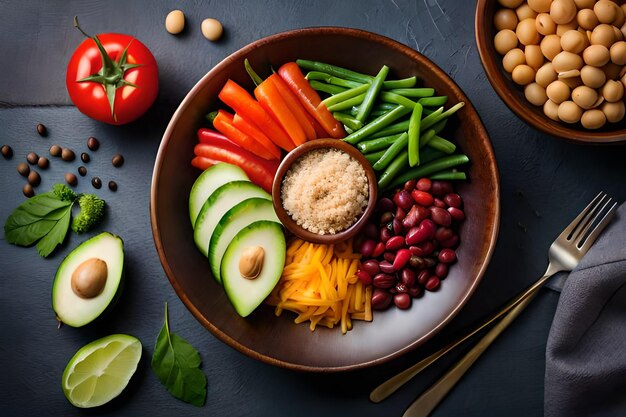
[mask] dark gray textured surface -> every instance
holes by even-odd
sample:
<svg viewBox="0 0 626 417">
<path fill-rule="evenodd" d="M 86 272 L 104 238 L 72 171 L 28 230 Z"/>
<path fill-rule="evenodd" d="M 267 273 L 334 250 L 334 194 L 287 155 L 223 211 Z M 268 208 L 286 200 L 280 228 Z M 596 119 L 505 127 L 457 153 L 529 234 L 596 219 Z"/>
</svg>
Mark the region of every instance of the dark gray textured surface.
<svg viewBox="0 0 626 417">
<path fill-rule="evenodd" d="M 473 40 L 474 2 L 449 0 L 329 1 L 162 1 L 0 1 L 0 144 L 9 143 L 16 153 L 11 161 L 0 160 L 0 219 L 4 220 L 22 200 L 22 180 L 14 169 L 29 150 L 45 154 L 52 142 L 71 147 L 78 152 L 85 150 L 87 136 L 99 137 L 103 147 L 92 155 L 88 174 L 118 181 L 119 191 L 114 194 L 104 188 L 99 192 L 109 203 L 108 217 L 101 229 L 120 234 L 125 240 L 127 275 L 125 292 L 114 311 L 103 320 L 80 329 L 64 328 L 57 330 L 50 302 L 51 283 L 60 260 L 83 239 L 75 235 L 50 259 L 41 259 L 34 248 L 26 249 L 0 242 L 0 328 L 4 337 L 0 347 L 0 414 L 5 415 L 188 415 L 271 416 L 296 415 L 399 416 L 412 399 L 438 377 L 462 352 L 456 352 L 429 369 L 388 400 L 375 406 L 366 399 L 369 391 L 378 383 L 442 345 L 474 321 L 492 311 L 543 272 L 548 245 L 574 214 L 602 188 L 622 200 L 626 199 L 625 147 L 587 147 L 571 145 L 538 133 L 518 120 L 500 101 L 487 82 Z M 265 365 L 240 354 L 215 339 L 184 309 L 162 271 L 151 237 L 148 207 L 152 167 L 161 135 L 176 106 L 195 82 L 221 59 L 251 41 L 284 30 L 323 24 L 361 28 L 391 37 L 424 53 L 453 77 L 474 103 L 490 134 L 501 173 L 502 215 L 499 241 L 491 264 L 479 289 L 459 316 L 441 333 L 422 348 L 384 366 L 352 373 L 329 375 L 302 374 Z M 82 26 L 92 34 L 109 31 L 134 34 L 152 50 L 159 64 L 161 88 L 157 102 L 144 118 L 128 126 L 112 127 L 90 120 L 72 107 L 65 89 L 65 64 L 82 38 L 70 23 L 73 15 L 79 14 Z M 458 416 L 513 415 L 542 415 L 545 343 L 558 296 L 546 289 L 515 324 L 489 349 L 433 415 Z M 145 347 L 141 366 L 122 396 L 104 407 L 89 411 L 74 409 L 61 393 L 60 378 L 67 360 L 83 344 L 116 331 L 138 336 Z M 163 303 L 169 301 L 172 329 L 199 349 L 209 381 L 206 406 L 199 409 L 171 398 L 149 370 L 149 358 L 155 338 L 161 326 Z M 170 36 L 162 27 L 166 13 L 175 7 L 185 11 L 188 27 L 181 37 Z M 219 43 L 210 43 L 201 36 L 198 25 L 206 17 L 216 17 L 225 25 L 226 35 Z M 54 160 L 37 190 L 44 191 L 80 164 Z M 113 170 L 109 159 L 118 151 L 127 158 L 123 168 Z M 49 137 L 41 138 L 34 131 L 38 121 L 49 127 Z M 78 191 L 91 190 L 87 180 L 82 179 Z"/>
</svg>

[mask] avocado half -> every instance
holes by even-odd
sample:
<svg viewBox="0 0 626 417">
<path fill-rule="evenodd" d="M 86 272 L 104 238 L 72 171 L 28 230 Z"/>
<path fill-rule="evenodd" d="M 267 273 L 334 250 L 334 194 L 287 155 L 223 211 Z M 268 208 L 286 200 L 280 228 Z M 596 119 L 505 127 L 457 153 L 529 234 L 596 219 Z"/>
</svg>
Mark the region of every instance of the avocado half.
<svg viewBox="0 0 626 417">
<path fill-rule="evenodd" d="M 100 316 L 115 299 L 121 289 L 124 266 L 123 240 L 118 236 L 110 233 L 104 232 L 83 242 L 65 257 L 56 273 L 52 289 L 52 306 L 59 321 L 73 327 L 81 327 L 91 322 Z M 72 283 L 72 276 L 77 269 L 87 261 L 96 259 L 103 261 L 106 265 L 106 280 L 103 287 L 99 293 L 88 298 L 81 297 L 74 291 Z"/>
</svg>

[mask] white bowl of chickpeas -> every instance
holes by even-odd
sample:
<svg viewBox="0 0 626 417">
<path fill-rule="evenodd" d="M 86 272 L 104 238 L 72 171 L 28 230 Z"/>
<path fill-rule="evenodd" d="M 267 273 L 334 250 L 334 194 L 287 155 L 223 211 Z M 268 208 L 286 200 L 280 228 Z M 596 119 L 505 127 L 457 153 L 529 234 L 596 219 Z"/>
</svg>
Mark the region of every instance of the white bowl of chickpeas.
<svg viewBox="0 0 626 417">
<path fill-rule="evenodd" d="M 613 143 L 626 142 L 626 121 L 625 117 L 626 91 L 626 1 L 620 0 L 478 0 L 476 15 L 476 39 L 481 59 L 489 80 L 498 94 L 512 111 L 528 123 L 546 133 L 574 141 L 590 143 Z"/>
</svg>

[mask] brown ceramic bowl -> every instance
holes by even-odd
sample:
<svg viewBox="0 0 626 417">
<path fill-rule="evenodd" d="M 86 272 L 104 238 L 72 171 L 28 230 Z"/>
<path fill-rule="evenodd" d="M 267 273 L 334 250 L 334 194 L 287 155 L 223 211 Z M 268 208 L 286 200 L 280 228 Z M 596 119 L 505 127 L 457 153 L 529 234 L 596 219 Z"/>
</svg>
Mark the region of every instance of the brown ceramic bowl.
<svg viewBox="0 0 626 417">
<path fill-rule="evenodd" d="M 325 244 L 335 244 L 353 237 L 361 230 L 373 213 L 376 204 L 377 194 L 377 182 L 375 173 L 367 159 L 354 147 L 346 142 L 335 139 L 318 139 L 303 144 L 287 154 L 281 162 L 273 182 L 272 193 L 274 208 L 279 219 L 289 231 L 301 239 L 311 242 Z M 310 231 L 297 224 L 284 208 L 282 203 L 281 190 L 284 177 L 295 162 L 301 157 L 314 149 L 335 149 L 345 152 L 358 162 L 364 169 L 368 182 L 368 203 L 365 209 L 356 222 L 346 229 L 338 233 L 321 235 Z"/>
<path fill-rule="evenodd" d="M 478 285 L 489 262 L 496 240 L 500 216 L 498 172 L 488 136 L 474 108 L 460 88 L 438 67 L 419 53 L 389 38 L 359 30 L 327 27 L 296 30 L 271 36 L 252 43 L 228 57 L 209 71 L 188 94 L 173 116 L 164 134 L 155 163 L 151 192 L 151 221 L 154 240 L 162 265 L 175 291 L 196 319 L 219 339 L 247 355 L 271 364 L 298 370 L 327 372 L 355 369 L 382 363 L 413 349 L 434 335 L 458 313 Z M 190 166 L 197 129 L 202 126 L 206 111 L 221 107 L 216 95 L 229 77 L 251 90 L 253 85 L 244 68 L 243 59 L 248 58 L 255 69 L 265 76 L 283 63 L 300 58 L 324 61 L 374 75 L 384 63 L 392 69 L 390 76 L 399 78 L 416 75 L 425 86 L 436 88 L 438 94 L 449 96 L 448 106 L 463 101 L 467 104 L 449 122 L 443 135 L 457 143 L 460 150 L 468 155 L 472 162 L 467 168 L 469 181 L 457 184 L 457 189 L 463 198 L 467 219 L 459 230 L 462 242 L 458 252 L 458 260 L 438 292 L 429 292 L 415 301 L 409 310 L 392 309 L 375 313 L 373 323 L 356 321 L 353 329 L 344 336 L 339 329 L 319 328 L 312 333 L 307 325 L 294 325 L 294 314 L 287 312 L 276 318 L 273 307 L 263 305 L 245 319 L 237 315 L 219 284 L 211 276 L 207 259 L 196 249 L 188 216 L 188 193 L 199 172 Z"/>
<path fill-rule="evenodd" d="M 626 143 L 626 118 L 617 123 L 607 123 L 603 128 L 596 130 L 584 129 L 580 123 L 574 124 L 553 121 L 544 114 L 542 108 L 533 105 L 527 101 L 524 95 L 523 87 L 519 86 L 513 82 L 510 76 L 502 67 L 502 57 L 495 49 L 493 40 L 497 31 L 494 26 L 493 19 L 495 11 L 501 7 L 497 0 L 478 0 L 475 18 L 475 33 L 476 41 L 481 60 L 489 81 L 497 93 L 507 106 L 519 117 L 527 123 L 544 133 L 578 143 L 594 144 L 609 143 Z"/>
</svg>

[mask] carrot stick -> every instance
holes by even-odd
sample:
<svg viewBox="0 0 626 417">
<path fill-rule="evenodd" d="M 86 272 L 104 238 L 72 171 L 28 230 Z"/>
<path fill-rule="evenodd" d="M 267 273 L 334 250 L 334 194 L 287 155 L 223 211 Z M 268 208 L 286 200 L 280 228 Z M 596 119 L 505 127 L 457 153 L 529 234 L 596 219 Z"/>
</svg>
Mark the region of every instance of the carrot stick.
<svg viewBox="0 0 626 417">
<path fill-rule="evenodd" d="M 243 132 L 233 125 L 233 115 L 223 110 L 219 110 L 213 121 L 213 126 L 220 132 L 233 142 L 238 145 L 267 160 L 278 159 L 267 149 L 260 143 L 257 140 Z"/>
<path fill-rule="evenodd" d="M 287 133 L 294 145 L 298 146 L 306 142 L 307 138 L 303 129 L 286 103 L 273 82 L 265 80 L 254 89 L 254 94 L 262 108 L 274 117 Z"/>
<path fill-rule="evenodd" d="M 276 159 L 280 159 L 281 155 L 280 149 L 257 127 L 252 123 L 243 118 L 239 115 L 235 113 L 233 120 L 233 125 L 237 128 L 243 132 L 256 139 L 260 143 L 274 155 Z"/>
<path fill-rule="evenodd" d="M 312 140 L 317 138 L 317 134 L 314 127 L 313 123 L 306 110 L 282 78 L 277 74 L 273 74 L 265 80 L 268 82 L 272 82 L 275 86 L 283 99 L 293 114 L 293 115 L 304 131 L 307 140 Z"/>
</svg>

